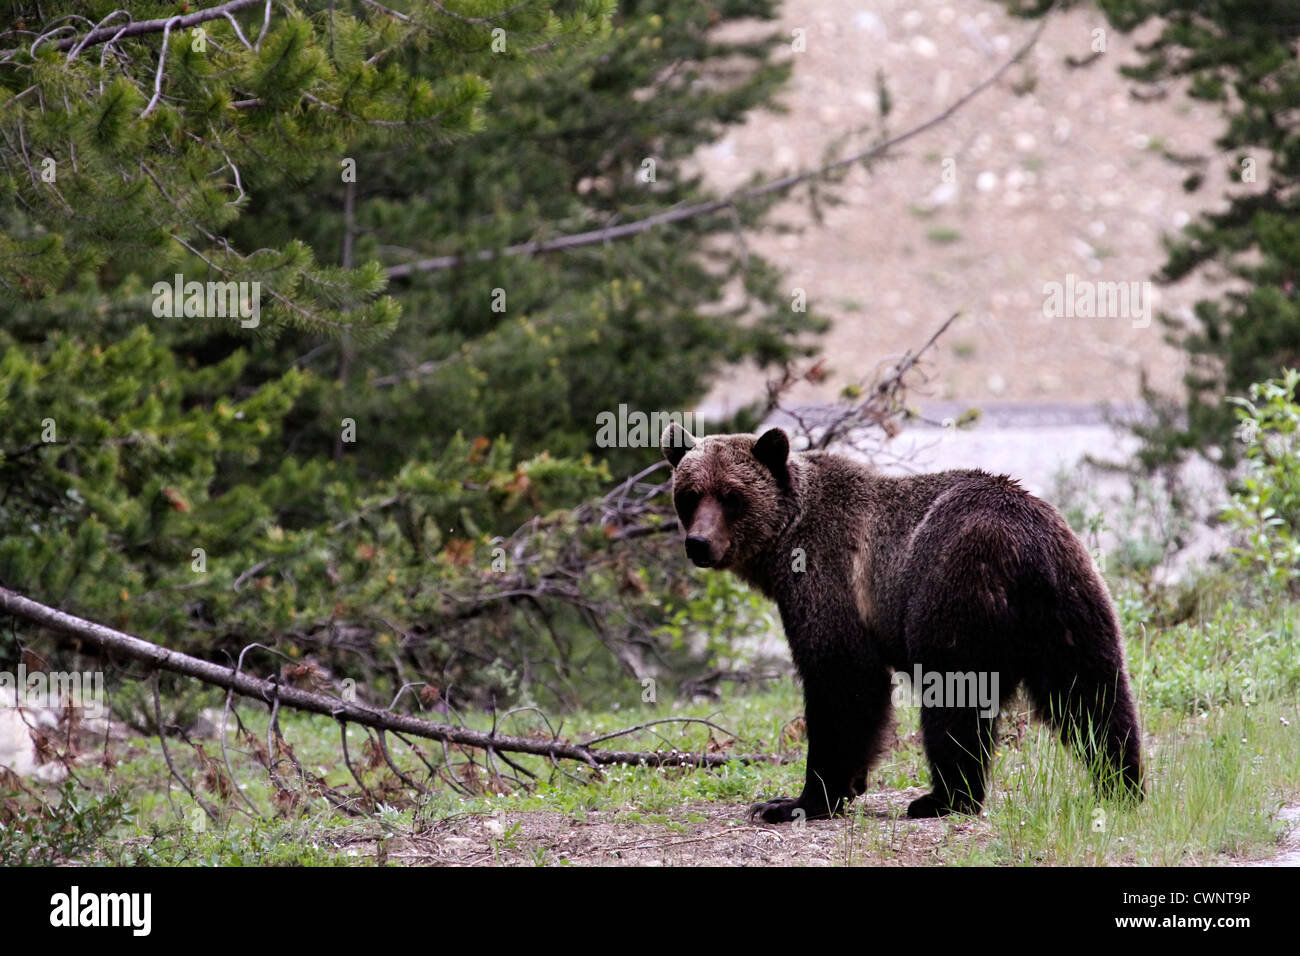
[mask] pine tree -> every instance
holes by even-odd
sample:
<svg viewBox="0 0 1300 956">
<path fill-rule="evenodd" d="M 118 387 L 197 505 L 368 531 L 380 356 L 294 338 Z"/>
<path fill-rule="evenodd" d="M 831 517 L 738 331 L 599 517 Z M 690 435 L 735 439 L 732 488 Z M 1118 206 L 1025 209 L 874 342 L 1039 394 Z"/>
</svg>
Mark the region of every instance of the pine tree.
<svg viewBox="0 0 1300 956">
<path fill-rule="evenodd" d="M 733 214 L 707 217 L 626 239 L 543 256 L 509 256 L 426 272 L 416 267 L 389 284 L 406 316 L 393 336 L 369 345 L 346 339 L 321 346 L 301 338 L 271 344 L 259 356 L 254 372 L 273 375 L 286 361 L 310 354 L 304 365 L 337 384 L 321 401 L 317 424 L 302 434 L 304 445 L 350 453 L 336 441 L 337 421 L 352 417 L 365 437 L 357 464 L 372 474 L 390 474 L 407 460 L 413 435 L 507 435 L 520 451 L 600 455 L 617 471 L 642 467 L 646 449 L 601 449 L 595 443 L 597 413 L 623 405 L 644 411 L 689 409 L 721 364 L 747 359 L 771 363 L 808 351 L 799 335 L 822 327 L 814 315 L 795 311 L 775 269 L 745 248 L 736 231 L 757 221 L 764 207 L 754 204 Z M 453 145 L 371 145 L 357 152 L 351 177 L 329 168 L 303 192 L 261 191 L 237 231 L 243 246 L 277 245 L 298 237 L 319 261 L 380 261 L 400 271 L 426 258 L 481 251 L 642 218 L 708 197 L 687 162 L 695 150 L 772 96 L 789 71 L 769 61 L 779 36 L 732 43 L 713 40 L 709 29 L 721 21 L 772 17 L 776 6 L 768 0 L 748 0 L 719 7 L 681 0 L 625 4 L 608 35 L 551 61 L 543 78 L 505 63 L 491 75 L 492 99 L 479 135 Z"/>
<path fill-rule="evenodd" d="M 153 302 L 152 282 L 174 273 L 260 283 L 267 311 L 258 326 L 268 333 L 291 327 L 367 340 L 391 330 L 399 309 L 383 292 L 385 275 L 373 261 L 349 270 L 318 262 L 305 245 L 291 238 L 275 247 L 240 249 L 225 233 L 248 205 L 248 189 L 292 189 L 360 137 L 421 138 L 450 144 L 479 128 L 490 88 L 482 75 L 498 60 L 536 61 L 530 49 L 577 40 L 605 29 L 608 11 L 602 0 L 575 3 L 546 0 L 464 0 L 453 13 L 438 3 L 416 2 L 405 15 L 371 0 L 277 4 L 237 0 L 191 11 L 189 3 L 136 3 L 128 14 L 112 2 L 7 2 L 9 27 L 0 33 L 0 138 L 5 174 L 0 180 L 0 286 L 22 325 L 87 310 L 129 328 Z M 497 29 L 514 40 L 501 50 L 492 49 Z"/>
<path fill-rule="evenodd" d="M 807 351 L 817 318 L 794 310 L 774 268 L 742 247 L 735 228 L 760 221 L 763 204 L 550 256 L 506 255 L 443 269 L 407 268 L 424 257 L 478 252 L 659 212 L 709 196 L 682 161 L 773 94 L 788 72 L 769 61 L 776 41 L 717 42 L 708 29 L 722 21 L 773 15 L 767 0 L 626 2 L 616 16 L 600 1 L 231 2 L 206 8 L 139 3 L 128 20 L 110 3 L 13 3 L 14 22 L 0 33 L 0 308 L 0 582 L 65 608 L 209 656 L 257 642 L 381 672 L 392 662 L 501 700 L 525 681 L 564 687 L 571 667 L 610 690 L 629 671 L 608 631 L 622 627 L 668 662 L 696 653 L 652 628 L 672 610 L 663 595 L 683 593 L 683 572 L 630 567 L 589 500 L 625 468 L 658 460 L 653 448 L 603 449 L 595 444 L 595 414 L 623 403 L 643 411 L 680 409 L 698 397 L 721 362 L 777 360 Z M 577 553 L 589 588 L 645 616 L 616 625 L 568 597 L 530 607 L 478 595 L 500 575 L 501 537 L 531 518 L 556 531 L 509 572 L 542 594 L 548 574 L 569 575 Z M 236 283 L 223 316 L 188 292 L 189 282 Z M 260 283 L 255 321 L 240 283 Z"/>
<path fill-rule="evenodd" d="M 1186 79 L 1188 96 L 1222 105 L 1227 127 L 1215 143 L 1221 154 L 1184 179 L 1184 188 L 1191 192 L 1217 183 L 1225 185 L 1226 209 L 1193 220 L 1179 239 L 1167 243 L 1168 257 L 1157 279 L 1173 283 L 1195 272 L 1226 281 L 1221 296 L 1196 302 L 1189 326 L 1169 314 L 1160 316 L 1170 341 L 1186 351 L 1190 359 L 1184 403 L 1145 390 L 1159 417 L 1155 424 L 1138 429 L 1145 440 L 1140 459 L 1148 466 L 1180 460 L 1190 452 L 1203 451 L 1226 467 L 1238 461 L 1239 444 L 1232 439 L 1237 416 L 1225 397 L 1245 395 L 1252 383 L 1276 377 L 1282 369 L 1300 367 L 1300 189 L 1300 114 L 1300 66 L 1296 52 L 1300 37 L 1300 5 L 1293 0 L 1233 0 L 1209 4 L 1200 0 L 1098 0 L 1098 4 L 1115 27 L 1128 32 L 1156 20 L 1159 36 L 1140 48 L 1143 61 L 1120 72 L 1138 83 L 1155 85 Z M 1039 3 L 1026 12 L 1038 14 L 1051 4 Z"/>
</svg>

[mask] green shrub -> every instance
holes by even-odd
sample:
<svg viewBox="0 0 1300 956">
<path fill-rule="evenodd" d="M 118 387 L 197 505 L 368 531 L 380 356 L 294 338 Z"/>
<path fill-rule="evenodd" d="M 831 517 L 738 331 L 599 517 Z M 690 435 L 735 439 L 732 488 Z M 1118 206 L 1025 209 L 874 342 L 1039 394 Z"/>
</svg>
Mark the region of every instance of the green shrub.
<svg viewBox="0 0 1300 956">
<path fill-rule="evenodd" d="M 1238 435 L 1246 447 L 1246 474 L 1234 489 L 1231 502 L 1224 510 L 1223 517 L 1245 545 L 1234 549 L 1242 566 L 1262 575 L 1271 584 L 1293 587 L 1300 576 L 1300 406 L 1296 399 L 1296 387 L 1300 380 L 1300 372 L 1289 368 L 1282 378 L 1253 384 L 1249 398 L 1229 398 L 1238 407 Z"/>
<path fill-rule="evenodd" d="M 133 812 L 117 792 L 95 796 L 78 789 L 71 779 L 60 786 L 58 802 L 41 802 L 34 808 L 30 805 L 31 791 L 24 793 L 10 789 L 0 779 L 0 866 L 51 866 L 77 860 L 92 852 L 113 829 L 130 818 Z"/>
</svg>

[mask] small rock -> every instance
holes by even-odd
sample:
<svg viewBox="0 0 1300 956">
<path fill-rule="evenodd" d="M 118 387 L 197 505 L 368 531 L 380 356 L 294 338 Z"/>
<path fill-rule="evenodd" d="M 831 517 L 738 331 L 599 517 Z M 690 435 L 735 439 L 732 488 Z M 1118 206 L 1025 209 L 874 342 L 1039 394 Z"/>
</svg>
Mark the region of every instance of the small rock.
<svg viewBox="0 0 1300 956">
<path fill-rule="evenodd" d="M 852 18 L 853 27 L 860 31 L 866 31 L 881 39 L 885 39 L 888 34 L 884 23 L 878 15 L 870 11 L 857 11 Z"/>
<path fill-rule="evenodd" d="M 929 195 L 929 202 L 937 206 L 947 205 L 957 198 L 959 191 L 958 185 L 954 182 L 948 182 L 939 184 Z"/>
<path fill-rule="evenodd" d="M 925 36 L 915 36 L 911 42 L 911 48 L 917 55 L 927 59 L 932 59 L 938 55 L 938 49 L 934 42 Z"/>
</svg>

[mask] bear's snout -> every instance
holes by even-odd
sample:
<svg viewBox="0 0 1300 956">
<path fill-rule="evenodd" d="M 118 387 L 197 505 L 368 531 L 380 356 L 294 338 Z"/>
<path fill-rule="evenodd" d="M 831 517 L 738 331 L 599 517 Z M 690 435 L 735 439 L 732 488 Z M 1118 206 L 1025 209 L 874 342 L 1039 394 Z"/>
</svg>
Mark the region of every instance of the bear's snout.
<svg viewBox="0 0 1300 956">
<path fill-rule="evenodd" d="M 695 535 L 686 538 L 685 547 L 688 558 L 699 567 L 706 568 L 710 567 L 717 562 L 712 553 L 711 543 L 707 537 Z"/>
<path fill-rule="evenodd" d="M 715 499 L 709 497 L 700 502 L 693 515 L 687 533 L 685 547 L 688 558 L 699 567 L 705 568 L 716 567 L 721 563 L 728 549 L 730 542 L 721 506 Z"/>
</svg>

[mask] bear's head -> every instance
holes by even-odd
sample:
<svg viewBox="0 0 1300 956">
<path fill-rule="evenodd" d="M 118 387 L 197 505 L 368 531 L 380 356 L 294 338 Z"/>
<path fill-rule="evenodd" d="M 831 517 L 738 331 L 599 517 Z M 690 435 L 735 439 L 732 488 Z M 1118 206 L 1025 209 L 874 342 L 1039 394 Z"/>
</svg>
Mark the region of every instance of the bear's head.
<svg viewBox="0 0 1300 956">
<path fill-rule="evenodd" d="M 686 555 L 699 567 L 744 569 L 765 550 L 789 524 L 795 509 L 791 488 L 791 461 L 788 435 L 778 427 L 767 430 L 760 438 L 743 434 L 705 436 L 697 439 L 675 422 L 664 431 L 661 441 L 662 452 L 674 470 L 673 483 L 674 505 L 686 535 Z"/>
</svg>

